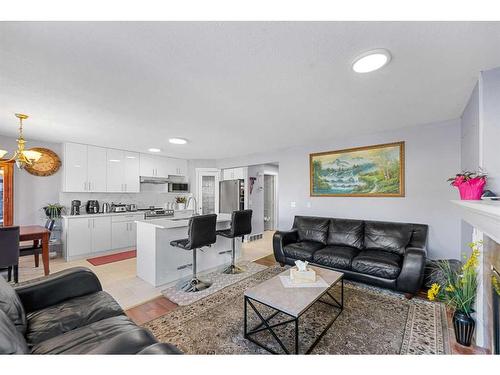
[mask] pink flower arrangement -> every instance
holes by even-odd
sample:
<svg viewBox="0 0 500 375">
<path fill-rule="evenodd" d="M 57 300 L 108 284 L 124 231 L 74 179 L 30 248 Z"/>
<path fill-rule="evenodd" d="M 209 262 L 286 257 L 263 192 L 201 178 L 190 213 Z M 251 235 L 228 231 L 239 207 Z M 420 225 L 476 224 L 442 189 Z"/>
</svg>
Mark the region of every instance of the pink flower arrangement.
<svg viewBox="0 0 500 375">
<path fill-rule="evenodd" d="M 457 174 L 453 177 L 448 179 L 451 183 L 451 185 L 457 187 L 459 191 L 462 200 L 480 200 L 484 189 L 484 185 L 486 184 L 487 174 L 481 171 L 477 172 L 464 171 L 464 172 Z"/>
</svg>

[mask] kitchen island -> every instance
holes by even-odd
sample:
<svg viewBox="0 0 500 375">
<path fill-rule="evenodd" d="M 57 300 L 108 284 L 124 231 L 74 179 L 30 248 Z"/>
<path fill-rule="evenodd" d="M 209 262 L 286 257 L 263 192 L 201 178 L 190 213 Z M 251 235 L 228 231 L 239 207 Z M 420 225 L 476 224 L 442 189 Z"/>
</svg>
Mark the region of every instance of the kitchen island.
<svg viewBox="0 0 500 375">
<path fill-rule="evenodd" d="M 191 265 L 192 261 L 192 252 L 170 245 L 170 241 L 188 237 L 188 228 L 189 214 L 182 216 L 177 214 L 175 217 L 150 220 L 142 220 L 136 221 L 137 227 L 137 276 L 155 287 L 174 282 L 183 278 L 189 278 L 192 273 Z M 217 235 L 217 242 L 210 247 L 206 247 L 197 250 L 197 269 L 199 273 L 223 268 L 231 262 L 231 239 Z M 231 228 L 231 214 L 219 214 L 217 218 L 217 230 Z M 238 259 L 241 248 L 241 241 L 236 240 L 236 259 Z"/>
</svg>

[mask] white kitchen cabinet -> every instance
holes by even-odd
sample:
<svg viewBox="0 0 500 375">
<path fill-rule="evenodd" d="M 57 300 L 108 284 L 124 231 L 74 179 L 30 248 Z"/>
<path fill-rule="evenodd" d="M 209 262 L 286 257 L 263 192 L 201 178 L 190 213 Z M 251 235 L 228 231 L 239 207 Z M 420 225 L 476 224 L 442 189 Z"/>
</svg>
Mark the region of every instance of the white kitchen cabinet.
<svg viewBox="0 0 500 375">
<path fill-rule="evenodd" d="M 140 192 L 139 177 L 139 154 L 120 150 L 111 149 L 107 149 L 107 192 Z"/>
<path fill-rule="evenodd" d="M 73 258 L 83 255 L 92 253 L 91 242 L 91 219 L 83 218 L 81 219 L 75 219 L 67 220 L 66 235 L 66 260 Z"/>
<path fill-rule="evenodd" d="M 125 161 L 125 175 L 124 179 L 125 189 L 126 192 L 140 192 L 140 176 L 139 172 L 140 166 L 140 158 L 139 153 L 124 151 Z"/>
<path fill-rule="evenodd" d="M 67 260 L 78 258 L 83 256 L 106 251 L 111 249 L 111 216 L 96 217 L 89 217 L 65 219 L 64 225 L 65 237 L 65 255 Z"/>
<path fill-rule="evenodd" d="M 79 192 L 88 191 L 87 168 L 87 145 L 68 143 L 64 145 L 63 157 L 64 167 L 63 185 L 66 192 Z"/>
<path fill-rule="evenodd" d="M 144 154 L 140 154 L 140 175 L 150 177 L 162 177 L 163 172 L 163 168 L 160 161 L 158 157 L 152 155 Z"/>
<path fill-rule="evenodd" d="M 225 180 L 245 179 L 245 168 L 230 168 L 228 169 L 224 169 L 222 172 L 222 179 Z"/>
<path fill-rule="evenodd" d="M 88 191 L 93 192 L 106 192 L 106 175 L 107 177 L 106 149 L 104 148 L 93 146 L 87 146 L 87 161 L 88 169 L 87 167 L 88 184 L 89 188 Z"/>
<path fill-rule="evenodd" d="M 106 177 L 107 173 L 106 152 L 105 148 L 98 147 L 79 144 L 68 143 L 64 145 L 63 170 L 63 191 L 68 192 L 106 192 Z"/>
<path fill-rule="evenodd" d="M 171 169 L 171 173 L 169 173 L 169 174 L 177 176 L 186 176 L 187 174 L 187 170 L 188 166 L 187 164 L 187 160 L 183 159 L 177 159 L 171 158 L 170 160 L 171 166 L 170 171 Z"/>
<path fill-rule="evenodd" d="M 141 214 L 130 215 L 123 215 L 112 217 L 112 249 L 133 248 L 136 246 L 136 220 L 141 220 L 145 217 Z"/>
</svg>

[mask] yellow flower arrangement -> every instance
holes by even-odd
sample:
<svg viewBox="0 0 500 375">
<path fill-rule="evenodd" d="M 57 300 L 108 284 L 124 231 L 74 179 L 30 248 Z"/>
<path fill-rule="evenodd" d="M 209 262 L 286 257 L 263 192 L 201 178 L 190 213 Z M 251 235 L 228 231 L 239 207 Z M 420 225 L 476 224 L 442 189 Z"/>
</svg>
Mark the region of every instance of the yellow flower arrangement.
<svg viewBox="0 0 500 375">
<path fill-rule="evenodd" d="M 464 263 L 459 273 L 453 270 L 448 262 L 442 262 L 439 266 L 446 279 L 442 290 L 440 285 L 436 283 L 432 285 L 427 294 L 428 299 L 432 301 L 441 300 L 454 309 L 469 316 L 473 313 L 473 309 L 475 301 L 478 284 L 478 269 L 480 258 L 480 247 L 483 243 L 480 241 L 468 244 L 472 250 L 470 256 L 464 259 Z"/>
<path fill-rule="evenodd" d="M 435 283 L 434 283 L 428 291 L 427 296 L 430 301 L 434 301 L 438 295 L 441 287 L 439 284 Z"/>
</svg>

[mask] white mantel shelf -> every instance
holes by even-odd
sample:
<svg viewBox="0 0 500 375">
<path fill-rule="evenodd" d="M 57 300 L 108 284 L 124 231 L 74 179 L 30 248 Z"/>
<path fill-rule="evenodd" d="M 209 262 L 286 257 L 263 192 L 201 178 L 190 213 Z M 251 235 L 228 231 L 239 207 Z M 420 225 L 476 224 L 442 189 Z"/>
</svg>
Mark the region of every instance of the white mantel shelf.
<svg viewBox="0 0 500 375">
<path fill-rule="evenodd" d="M 461 208 L 461 217 L 470 224 L 483 232 L 500 244 L 500 201 L 469 200 L 453 200 L 452 202 Z"/>
</svg>

